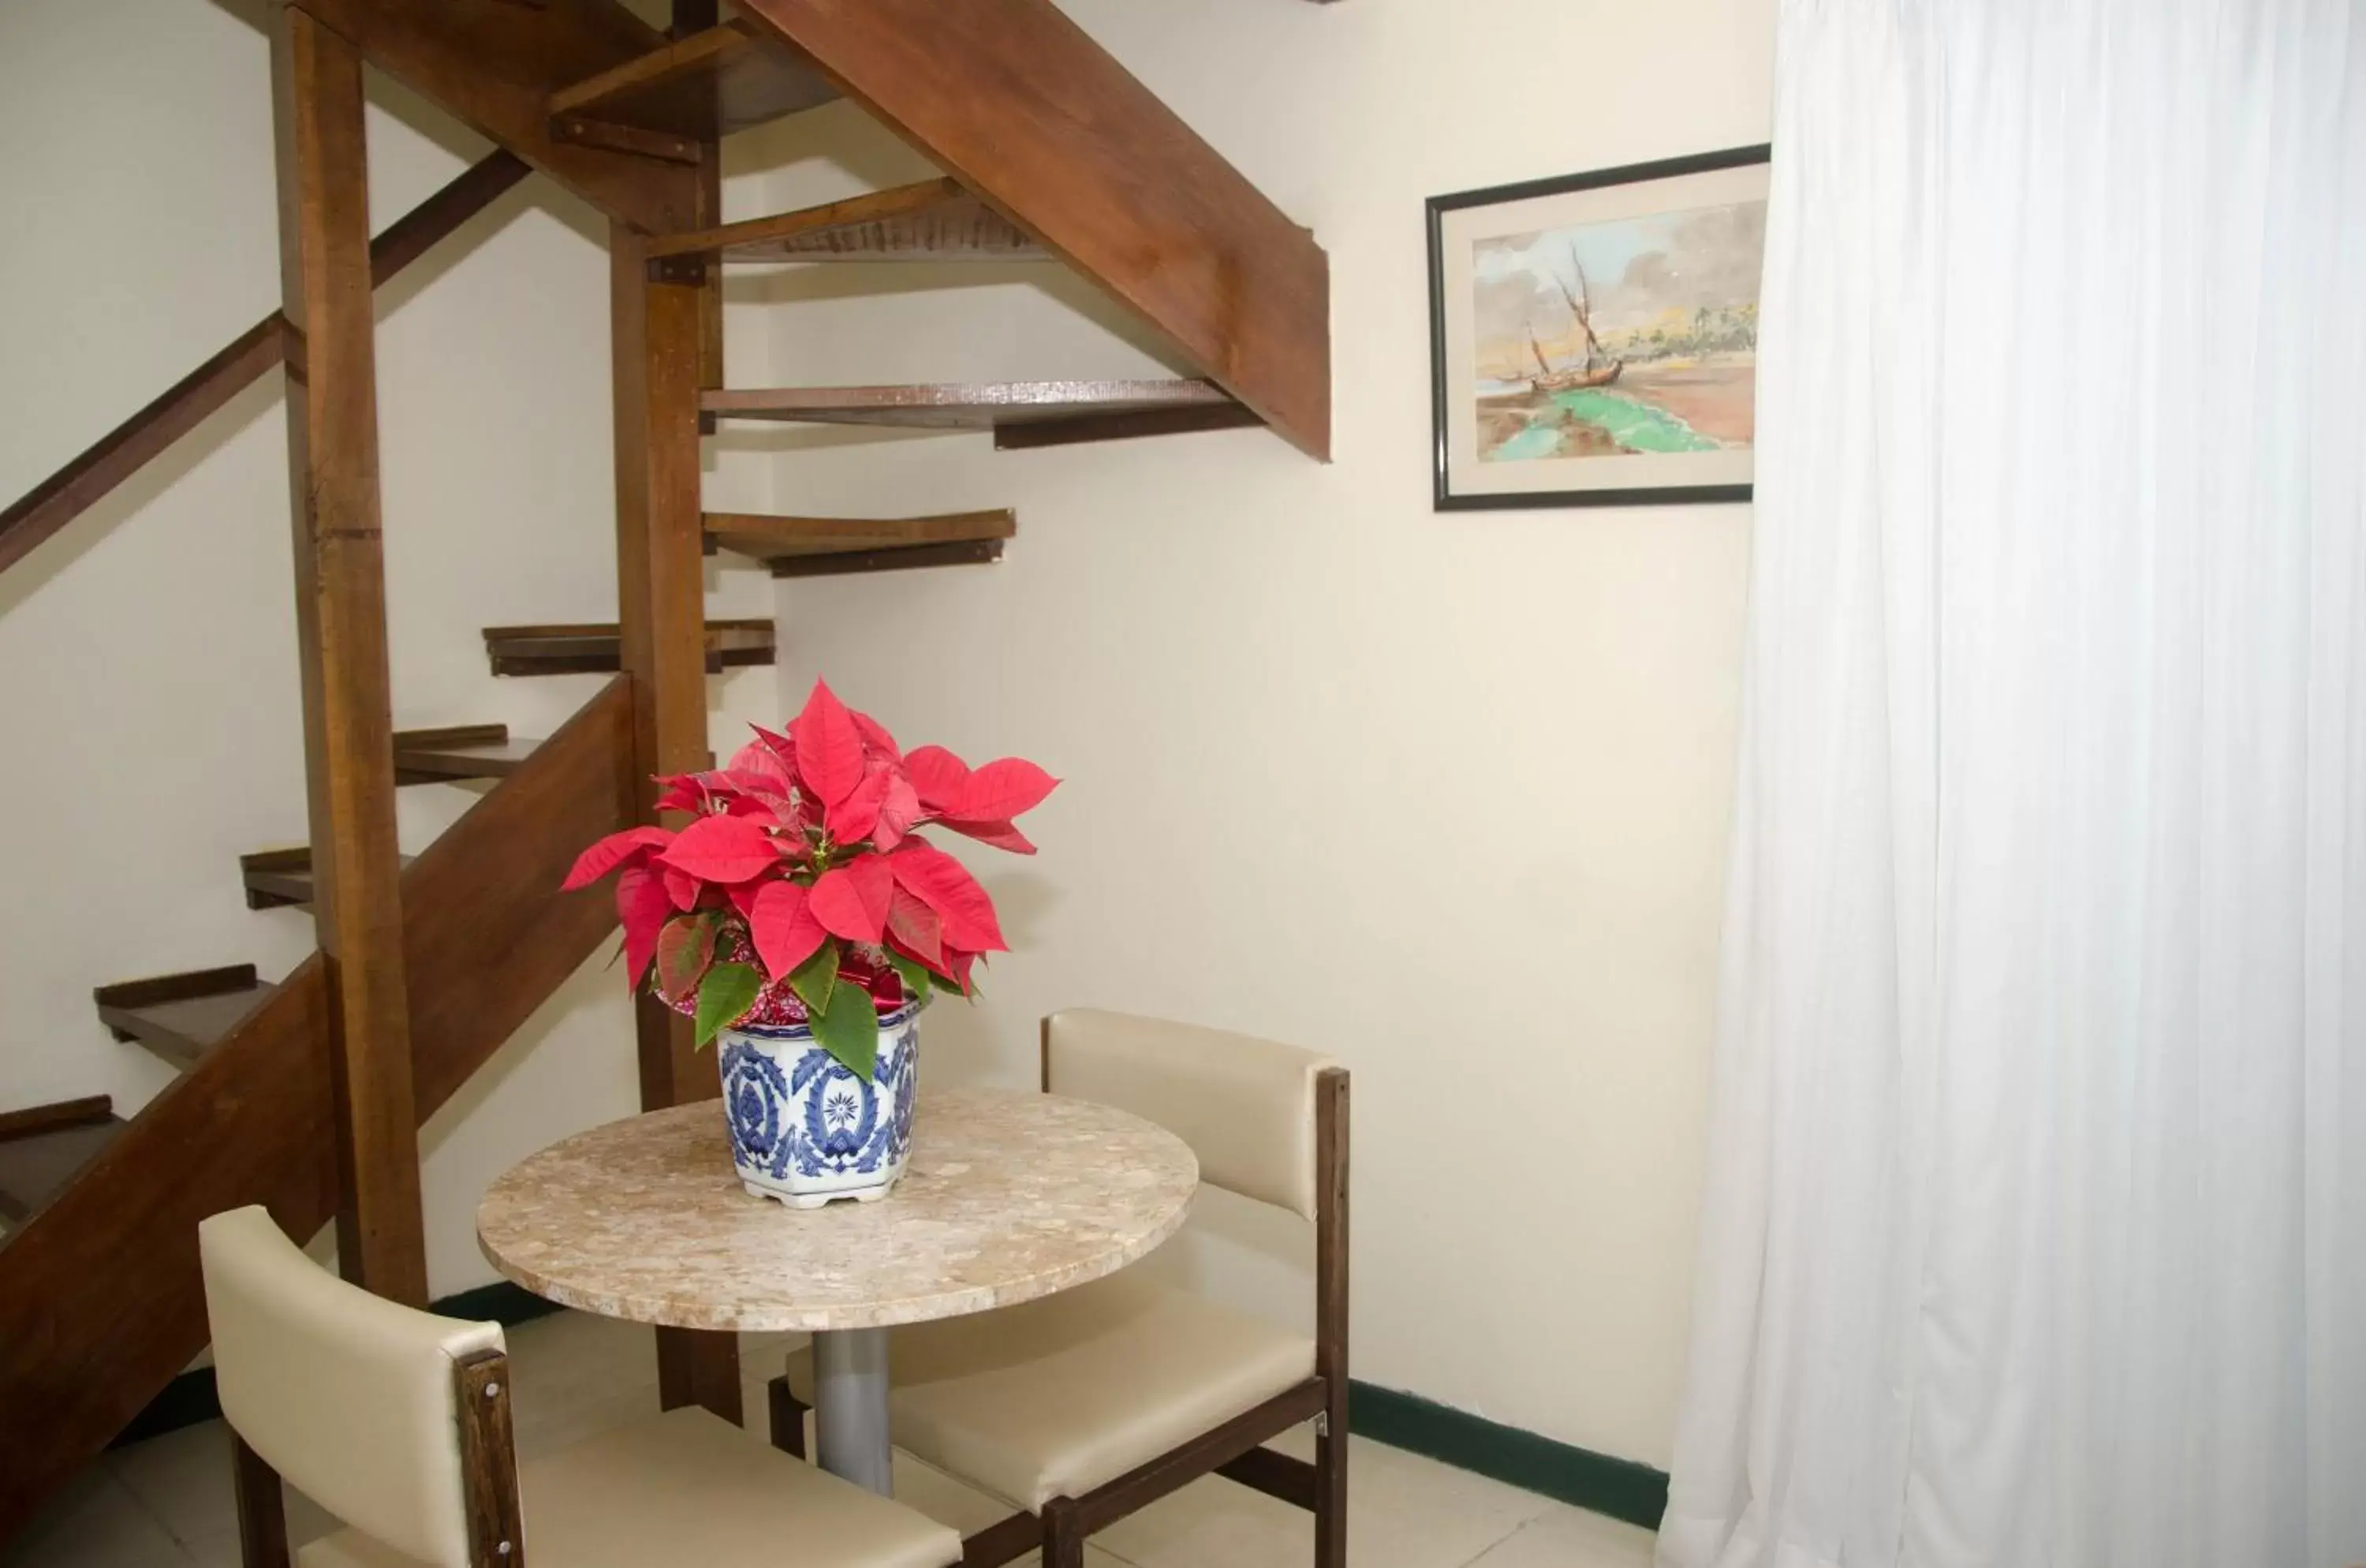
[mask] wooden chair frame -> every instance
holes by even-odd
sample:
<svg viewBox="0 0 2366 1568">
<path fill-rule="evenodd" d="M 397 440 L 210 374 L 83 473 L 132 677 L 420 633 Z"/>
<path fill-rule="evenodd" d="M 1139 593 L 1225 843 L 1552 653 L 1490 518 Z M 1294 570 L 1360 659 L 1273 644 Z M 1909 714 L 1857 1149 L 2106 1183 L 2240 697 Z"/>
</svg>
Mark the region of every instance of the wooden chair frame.
<svg viewBox="0 0 2366 1568">
<path fill-rule="evenodd" d="M 1313 1378 L 1079 1497 L 1051 1498 L 1038 1514 L 1022 1510 L 964 1539 L 963 1568 L 997 1568 L 1041 1546 L 1044 1568 L 1081 1568 L 1086 1538 L 1189 1483 L 1212 1472 L 1310 1511 L 1315 1518 L 1314 1568 L 1346 1568 L 1349 1368 L 1349 1074 L 1336 1066 L 1324 1069 L 1317 1078 L 1316 1355 Z M 769 1383 L 771 1437 L 775 1448 L 806 1459 L 804 1420 L 808 1406 L 794 1397 L 783 1374 Z M 1316 1456 L 1312 1463 L 1263 1447 L 1268 1440 L 1310 1419 L 1316 1423 Z M 1043 1024 L 1041 1085 L 1049 1093 L 1049 1019 Z"/>
<path fill-rule="evenodd" d="M 503 1350 L 490 1348 L 455 1361 L 455 1404 L 471 1568 L 525 1568 L 507 1359 Z M 233 1430 L 234 1481 L 243 1568 L 290 1568 L 282 1477 Z"/>
</svg>

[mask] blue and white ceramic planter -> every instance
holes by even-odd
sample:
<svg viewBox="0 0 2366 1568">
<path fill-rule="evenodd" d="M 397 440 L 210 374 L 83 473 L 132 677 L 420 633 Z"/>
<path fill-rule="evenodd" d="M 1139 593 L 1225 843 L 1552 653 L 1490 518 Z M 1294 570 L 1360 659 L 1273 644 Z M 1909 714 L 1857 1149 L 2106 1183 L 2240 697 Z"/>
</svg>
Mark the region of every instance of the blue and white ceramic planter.
<svg viewBox="0 0 2366 1568">
<path fill-rule="evenodd" d="M 881 1019 L 879 1047 L 871 1081 L 866 1084 L 814 1042 L 808 1026 L 727 1029 L 718 1037 L 724 1100 L 737 1169 L 748 1192 L 808 1209 L 845 1197 L 868 1201 L 884 1196 L 903 1172 L 908 1152 L 916 1094 L 918 1003 Z"/>
</svg>

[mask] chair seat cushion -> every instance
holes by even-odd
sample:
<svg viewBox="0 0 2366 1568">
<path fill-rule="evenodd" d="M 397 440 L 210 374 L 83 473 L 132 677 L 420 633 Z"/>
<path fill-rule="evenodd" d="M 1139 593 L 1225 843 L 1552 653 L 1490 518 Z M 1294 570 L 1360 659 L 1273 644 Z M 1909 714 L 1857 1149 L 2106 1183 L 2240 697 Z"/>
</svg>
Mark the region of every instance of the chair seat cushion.
<svg viewBox="0 0 2366 1568">
<path fill-rule="evenodd" d="M 946 1568 L 962 1556 L 959 1536 L 924 1516 L 782 1454 L 751 1435 L 698 1407 L 684 1407 L 608 1432 L 519 1467 L 525 1558 L 535 1568 L 651 1568 L 666 1564 L 763 1564 L 767 1568 Z M 298 1568 L 416 1568 L 415 1564 L 356 1531 L 347 1530 L 310 1543 L 297 1552 Z"/>
<path fill-rule="evenodd" d="M 1313 1377 L 1314 1344 L 1127 1270 L 1087 1286 L 997 1311 L 896 1328 L 890 1337 L 891 1429 L 897 1447 L 1032 1512 L 1053 1497 L 1081 1495 Z M 789 1383 L 799 1400 L 813 1403 L 811 1352 L 799 1350 L 790 1359 Z"/>
</svg>

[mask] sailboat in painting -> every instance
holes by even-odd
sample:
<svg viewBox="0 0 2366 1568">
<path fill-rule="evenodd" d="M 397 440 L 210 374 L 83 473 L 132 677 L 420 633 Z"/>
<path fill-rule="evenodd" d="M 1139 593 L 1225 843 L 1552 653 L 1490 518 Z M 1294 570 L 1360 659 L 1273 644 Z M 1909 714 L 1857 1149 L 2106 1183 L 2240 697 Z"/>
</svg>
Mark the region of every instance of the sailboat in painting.
<svg viewBox="0 0 2366 1568">
<path fill-rule="evenodd" d="M 1456 301 L 1441 292 L 1440 325 L 1448 330 L 1444 408 L 1451 410 L 1458 385 L 1468 408 L 1444 427 L 1456 443 L 1448 461 L 1487 465 L 1466 473 L 1470 494 L 1552 493 L 1549 472 L 1582 476 L 1580 487 L 1625 488 L 1630 475 L 1656 470 L 1707 484 L 1747 470 L 1753 436 L 1758 288 L 1763 264 L 1765 208 L 1753 181 L 1726 181 L 1743 199 L 1641 208 L 1620 217 L 1591 185 L 1572 222 L 1540 222 L 1553 209 L 1507 205 L 1501 216 L 1438 232 L 1440 266 L 1457 268 L 1468 235 L 1467 324 L 1449 309 Z M 1495 465 L 1534 465 L 1517 483 L 1488 476 Z"/>
<path fill-rule="evenodd" d="M 1529 381 L 1531 391 L 1544 393 L 1607 386 L 1616 382 L 1626 366 L 1623 359 L 1612 359 L 1604 352 L 1591 324 L 1590 293 L 1583 267 L 1572 249 L 1571 259 L 1578 281 L 1575 294 L 1556 272 L 1552 276 L 1585 340 L 1585 358 L 1582 368 L 1554 370 L 1531 327 L 1528 333 L 1529 344 L 1540 373 Z"/>
</svg>

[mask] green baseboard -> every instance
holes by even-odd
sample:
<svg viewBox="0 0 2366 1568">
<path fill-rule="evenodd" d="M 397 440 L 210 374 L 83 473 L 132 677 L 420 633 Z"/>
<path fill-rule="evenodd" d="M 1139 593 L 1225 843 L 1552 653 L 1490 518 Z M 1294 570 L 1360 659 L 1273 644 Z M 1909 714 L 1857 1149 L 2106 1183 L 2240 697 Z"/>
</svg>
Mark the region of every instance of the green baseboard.
<svg viewBox="0 0 2366 1568">
<path fill-rule="evenodd" d="M 176 1377 L 115 1437 L 109 1448 L 124 1446 L 219 1417 L 221 1413 L 212 1368 L 208 1367 L 187 1371 Z M 495 1321 L 508 1327 L 562 1310 L 559 1306 L 508 1281 L 499 1281 L 434 1301 L 430 1308 L 438 1314 L 468 1321 Z"/>
<path fill-rule="evenodd" d="M 1349 1427 L 1356 1434 L 1647 1529 L 1657 1529 L 1666 1506 L 1669 1476 L 1652 1467 L 1593 1452 L 1407 1393 L 1358 1381 L 1351 1384 Z M 121 1446 L 219 1417 L 220 1411 L 211 1368 L 201 1368 L 180 1374 L 118 1434 L 112 1446 Z M 561 1310 L 558 1305 L 504 1280 L 437 1300 L 431 1308 L 443 1316 L 514 1325 Z"/>
<path fill-rule="evenodd" d="M 1643 1528 L 1657 1529 L 1666 1507 L 1669 1476 L 1648 1465 L 1606 1456 L 1488 1419 L 1412 1393 L 1354 1381 L 1350 1389 L 1349 1427 L 1355 1433 Z"/>
</svg>

